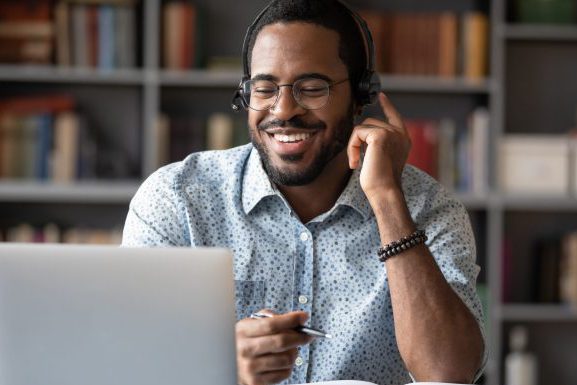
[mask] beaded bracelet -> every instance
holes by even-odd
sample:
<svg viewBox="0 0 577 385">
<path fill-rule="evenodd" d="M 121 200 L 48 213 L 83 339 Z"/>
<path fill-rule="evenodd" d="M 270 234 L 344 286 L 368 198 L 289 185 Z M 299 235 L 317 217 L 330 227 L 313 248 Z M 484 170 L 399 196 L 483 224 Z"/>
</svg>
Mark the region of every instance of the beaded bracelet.
<svg viewBox="0 0 577 385">
<path fill-rule="evenodd" d="M 381 247 L 377 252 L 380 261 L 385 262 L 391 257 L 422 243 L 426 242 L 428 238 L 423 230 L 417 230 L 409 236 L 404 237 L 397 241 L 394 241 L 386 245 Z"/>
</svg>

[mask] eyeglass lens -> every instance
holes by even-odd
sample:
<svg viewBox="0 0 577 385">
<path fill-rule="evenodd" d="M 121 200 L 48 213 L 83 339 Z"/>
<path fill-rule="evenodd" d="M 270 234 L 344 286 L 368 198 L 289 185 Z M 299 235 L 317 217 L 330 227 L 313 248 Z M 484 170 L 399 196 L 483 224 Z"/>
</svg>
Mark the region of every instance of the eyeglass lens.
<svg viewBox="0 0 577 385">
<path fill-rule="evenodd" d="M 326 81 L 322 79 L 312 78 L 299 79 L 291 85 L 278 85 L 274 82 L 269 80 L 248 80 L 244 87 L 243 97 L 248 106 L 252 109 L 261 111 L 269 109 L 275 105 L 280 95 L 280 88 L 286 86 L 291 86 L 293 96 L 298 104 L 306 109 L 318 109 L 323 107 L 327 103 L 330 91 L 330 84 Z"/>
</svg>

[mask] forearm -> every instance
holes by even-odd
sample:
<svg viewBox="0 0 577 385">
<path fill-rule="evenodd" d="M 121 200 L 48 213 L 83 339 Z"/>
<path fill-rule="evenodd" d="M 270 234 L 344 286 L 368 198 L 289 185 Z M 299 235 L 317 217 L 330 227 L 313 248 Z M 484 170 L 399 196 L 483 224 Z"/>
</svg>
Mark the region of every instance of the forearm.
<svg viewBox="0 0 577 385">
<path fill-rule="evenodd" d="M 470 382 L 481 362 L 483 343 L 478 324 L 466 306 L 448 284 L 433 257 L 426 246 L 420 245 L 389 259 L 386 264 L 394 317 L 395 332 L 400 353 L 409 371 L 419 380 L 454 382 Z M 372 198 L 371 203 L 377 219 L 381 240 L 385 244 L 399 239 L 413 232 L 415 228 L 401 190 L 393 190 Z"/>
</svg>

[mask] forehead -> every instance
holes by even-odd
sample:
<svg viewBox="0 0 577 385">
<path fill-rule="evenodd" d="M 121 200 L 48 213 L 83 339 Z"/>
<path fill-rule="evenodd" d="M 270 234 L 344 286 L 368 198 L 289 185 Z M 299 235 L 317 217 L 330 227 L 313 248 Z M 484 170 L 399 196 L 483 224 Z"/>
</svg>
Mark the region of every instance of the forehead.
<svg viewBox="0 0 577 385">
<path fill-rule="evenodd" d="M 291 22 L 289 23 L 277 23 L 265 26 L 258 34 L 252 51 L 251 66 L 251 72 L 253 76 L 259 74 L 271 74 L 280 78 L 294 77 L 301 73 L 321 73 L 331 76 L 347 74 L 347 69 L 339 56 L 339 34 L 335 31 L 316 24 L 299 22 Z"/>
</svg>

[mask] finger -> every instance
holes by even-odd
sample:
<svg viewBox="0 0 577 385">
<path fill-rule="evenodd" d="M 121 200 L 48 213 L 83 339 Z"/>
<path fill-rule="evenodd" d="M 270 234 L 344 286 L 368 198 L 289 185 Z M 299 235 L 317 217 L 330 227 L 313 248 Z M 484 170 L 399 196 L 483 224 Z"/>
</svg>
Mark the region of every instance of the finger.
<svg viewBox="0 0 577 385">
<path fill-rule="evenodd" d="M 306 334 L 291 330 L 289 331 L 269 336 L 255 337 L 241 337 L 237 338 L 237 349 L 240 356 L 245 357 L 254 357 L 266 354 L 283 352 L 309 343 L 315 338 Z"/>
<path fill-rule="evenodd" d="M 293 349 L 289 351 L 280 353 L 263 355 L 246 361 L 245 363 L 247 371 L 254 374 L 266 373 L 267 372 L 292 368 L 294 364 L 294 361 L 297 355 L 297 349 Z"/>
<path fill-rule="evenodd" d="M 269 318 L 255 319 L 246 319 L 247 322 L 239 321 L 239 323 L 243 322 L 240 332 L 243 335 L 247 337 L 255 337 L 275 334 L 294 329 L 296 327 L 302 325 L 307 321 L 309 317 L 308 313 L 300 311 L 296 311 L 283 314 L 275 315 Z"/>
<path fill-rule="evenodd" d="M 292 370 L 292 368 L 288 369 L 286 369 L 275 371 L 263 373 L 258 376 L 260 380 L 261 380 L 263 384 L 273 384 L 278 383 L 290 377 Z"/>
<path fill-rule="evenodd" d="M 399 128 L 404 129 L 402 118 L 400 114 L 393 105 L 389 98 L 381 91 L 379 94 L 379 102 L 388 121 L 392 125 Z"/>
<path fill-rule="evenodd" d="M 359 166 L 361 153 L 364 142 L 358 135 L 356 127 L 352 133 L 347 146 L 347 155 L 349 163 L 349 169 L 355 169 Z"/>
</svg>

